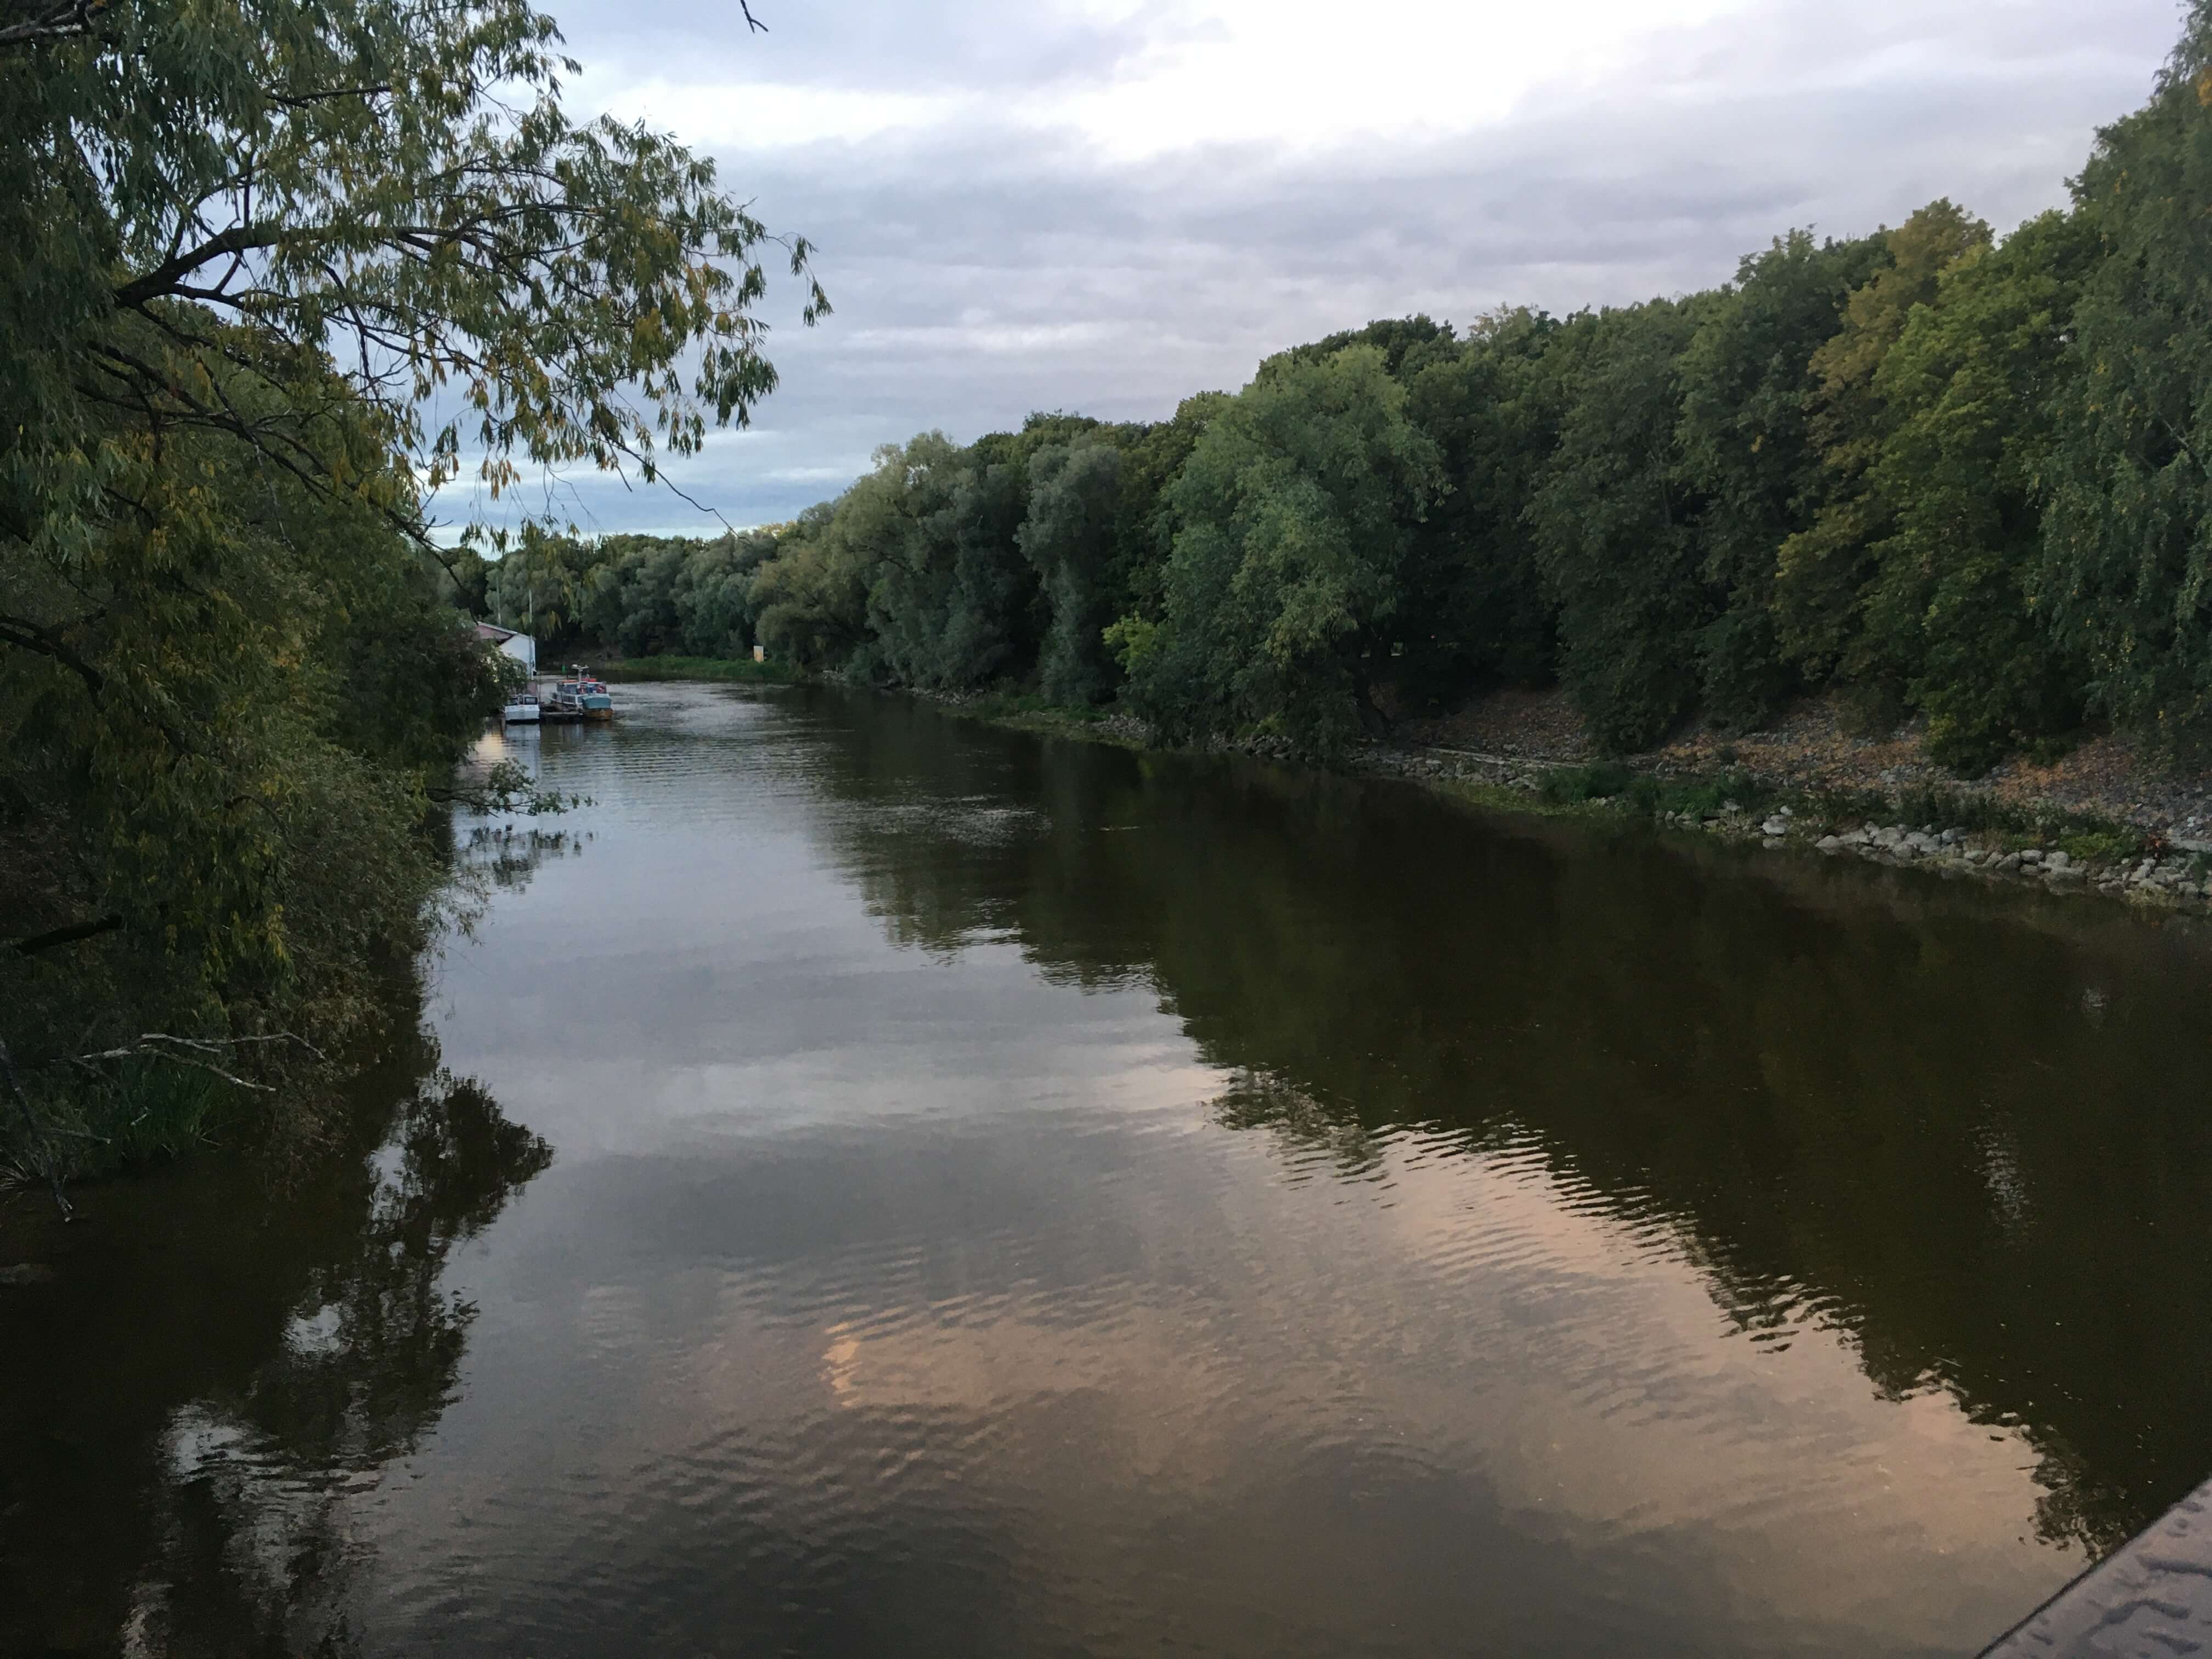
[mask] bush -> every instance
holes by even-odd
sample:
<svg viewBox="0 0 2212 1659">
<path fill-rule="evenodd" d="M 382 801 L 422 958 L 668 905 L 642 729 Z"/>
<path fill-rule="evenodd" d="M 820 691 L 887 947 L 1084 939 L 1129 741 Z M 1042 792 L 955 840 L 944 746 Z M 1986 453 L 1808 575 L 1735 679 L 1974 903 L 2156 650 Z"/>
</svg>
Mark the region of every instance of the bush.
<svg viewBox="0 0 2212 1659">
<path fill-rule="evenodd" d="M 1627 793 L 1638 780 L 1626 766 L 1614 762 L 1603 762 L 1585 767 L 1558 769 L 1546 776 L 1540 787 L 1540 798 L 1549 805 L 1560 805 L 1607 799 Z"/>
</svg>

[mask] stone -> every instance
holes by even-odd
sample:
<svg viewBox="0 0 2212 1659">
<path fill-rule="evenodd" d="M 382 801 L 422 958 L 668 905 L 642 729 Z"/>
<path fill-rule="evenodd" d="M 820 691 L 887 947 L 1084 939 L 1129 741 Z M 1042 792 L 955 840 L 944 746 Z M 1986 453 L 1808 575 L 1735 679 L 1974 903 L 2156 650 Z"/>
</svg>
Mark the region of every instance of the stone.
<svg viewBox="0 0 2212 1659">
<path fill-rule="evenodd" d="M 2018 861 L 2020 865 L 2031 866 L 2039 865 L 2044 861 L 2045 855 L 2041 849 L 2029 848 L 2013 855 Z"/>
<path fill-rule="evenodd" d="M 1815 844 L 1816 849 L 1825 854 L 1834 854 L 1844 850 L 1848 844 L 1844 838 L 1834 835 L 1829 835 L 1820 838 Z"/>
<path fill-rule="evenodd" d="M 55 1275 L 52 1267 L 36 1263 L 20 1263 L 0 1269 L 0 1286 L 25 1287 L 52 1282 Z"/>
<path fill-rule="evenodd" d="M 1785 836 L 1790 826 L 1787 818 L 1778 814 L 1767 819 L 1762 827 L 1762 833 L 1770 837 Z"/>
<path fill-rule="evenodd" d="M 1778 850 L 1787 846 L 1786 840 L 1779 836 L 1770 836 L 1763 839 L 1762 847 L 1767 850 Z"/>
<path fill-rule="evenodd" d="M 2024 860 L 2021 854 L 2015 852 L 2006 854 L 1997 861 L 1996 867 L 1999 872 L 2008 873 L 2017 872 L 2022 867 Z"/>
<path fill-rule="evenodd" d="M 2047 870 L 2063 871 L 2072 865 L 2071 855 L 2063 850 L 2045 854 L 2043 861 L 2044 866 Z"/>
</svg>

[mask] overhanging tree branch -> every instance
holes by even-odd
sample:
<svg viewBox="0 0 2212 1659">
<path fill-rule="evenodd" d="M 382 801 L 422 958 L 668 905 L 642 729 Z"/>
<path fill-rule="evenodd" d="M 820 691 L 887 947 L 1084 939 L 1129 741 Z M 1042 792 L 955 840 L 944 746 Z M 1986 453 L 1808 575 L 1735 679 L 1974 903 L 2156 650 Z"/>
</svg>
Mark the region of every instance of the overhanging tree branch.
<svg viewBox="0 0 2212 1659">
<path fill-rule="evenodd" d="M 90 921 L 74 924 L 19 939 L 8 947 L 20 957 L 28 957 L 120 929 L 125 924 L 120 915 L 109 915 Z"/>
<path fill-rule="evenodd" d="M 0 23 L 0 50 L 30 46 L 88 35 L 109 8 L 107 0 L 63 0 L 62 3 L 26 8 L 27 14 Z M 0 16 L 16 9 L 10 5 Z"/>
</svg>

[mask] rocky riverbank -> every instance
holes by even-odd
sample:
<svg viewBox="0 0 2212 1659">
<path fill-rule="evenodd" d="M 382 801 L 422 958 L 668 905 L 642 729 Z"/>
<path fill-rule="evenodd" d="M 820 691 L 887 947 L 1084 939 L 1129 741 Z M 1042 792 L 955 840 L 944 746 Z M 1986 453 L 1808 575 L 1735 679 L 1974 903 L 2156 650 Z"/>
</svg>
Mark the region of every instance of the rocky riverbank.
<svg viewBox="0 0 2212 1659">
<path fill-rule="evenodd" d="M 1911 721 L 1870 736 L 1857 727 L 1844 699 L 1832 695 L 1802 699 L 1759 732 L 1728 733 L 1695 724 L 1649 752 L 1626 757 L 1635 771 L 1662 777 L 1740 772 L 1778 790 L 1828 794 L 1904 796 L 1935 793 L 2022 817 L 2084 817 L 2169 838 L 2212 840 L 2212 769 L 2176 768 L 2122 732 L 2089 730 L 2065 750 L 2037 759 L 2016 757 L 1971 780 L 1952 774 L 1927 755 L 1923 723 Z M 1563 690 L 1508 690 L 1486 694 L 1446 718 L 1401 720 L 1392 734 L 1392 746 L 1441 756 L 1475 753 L 1543 767 L 1586 763 L 1596 758 Z"/>
<path fill-rule="evenodd" d="M 2096 737 L 2067 757 L 2039 767 L 2020 763 L 1975 781 L 1956 779 L 1926 760 L 1909 730 L 1872 742 L 1849 738 L 1831 707 L 1803 705 L 1768 732 L 1730 738 L 1692 731 L 1656 751 L 1617 762 L 1592 762 L 1577 723 L 1557 693 L 1500 692 L 1446 721 L 1410 722 L 1345 757 L 1349 770 L 1414 781 L 1491 809 L 1654 823 L 1663 832 L 1712 837 L 1768 852 L 1852 859 L 1966 879 L 2033 886 L 2057 895 L 2101 895 L 2155 910 L 2207 912 L 2212 900 L 2212 779 L 2159 772 L 2117 738 Z M 1057 710 L 1033 698 L 923 694 L 945 711 L 1020 730 L 1141 749 L 1155 746 L 1147 725 L 1129 714 Z M 1224 750 L 1293 763 L 1300 758 L 1285 743 L 1262 737 L 1217 745 Z"/>
<path fill-rule="evenodd" d="M 2098 893 L 2162 909 L 2204 911 L 2212 899 L 2212 841 L 2143 830 L 2051 803 L 1993 805 L 1984 799 L 1953 797 L 1953 803 L 1974 809 L 1979 823 L 1912 822 L 1896 815 L 1897 800 L 1881 803 L 1881 792 L 1792 790 L 1737 769 L 1716 776 L 1671 768 L 1663 773 L 1621 764 L 1586 767 L 1534 764 L 1517 757 L 1376 745 L 1355 757 L 1355 769 L 1429 784 L 1485 805 L 1574 815 L 1648 818 L 1666 831 L 1714 836 L 1774 852 L 1848 857 L 1958 877 L 2033 884 L 2056 893 Z"/>
</svg>

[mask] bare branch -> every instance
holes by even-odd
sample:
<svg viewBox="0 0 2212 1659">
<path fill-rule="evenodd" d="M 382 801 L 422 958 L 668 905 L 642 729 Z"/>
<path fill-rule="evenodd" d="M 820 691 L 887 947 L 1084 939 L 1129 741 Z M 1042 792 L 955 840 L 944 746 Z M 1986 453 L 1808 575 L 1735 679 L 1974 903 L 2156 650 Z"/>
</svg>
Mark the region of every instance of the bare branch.
<svg viewBox="0 0 2212 1659">
<path fill-rule="evenodd" d="M 183 251 L 116 290 L 115 300 L 119 308 L 139 308 L 154 299 L 175 292 L 182 279 L 212 261 L 276 246 L 278 238 L 273 229 L 238 223 L 193 248 Z"/>
<path fill-rule="evenodd" d="M 88 33 L 108 9 L 108 0 L 60 0 L 16 21 L 0 25 L 0 50 L 76 38 Z"/>
<path fill-rule="evenodd" d="M 319 1061 L 328 1062 L 323 1051 L 302 1037 L 289 1032 L 225 1039 L 198 1039 L 149 1031 L 131 1042 L 115 1048 L 66 1058 L 59 1062 L 96 1073 L 100 1063 L 137 1058 L 151 1058 L 204 1071 L 234 1086 L 252 1092 L 273 1093 L 274 1086 L 240 1077 L 218 1065 L 206 1056 L 228 1057 L 228 1051 L 258 1044 L 289 1043 L 305 1049 Z"/>
<path fill-rule="evenodd" d="M 19 956 L 27 957 L 119 929 L 124 926 L 124 918 L 118 915 L 109 915 L 91 921 L 77 923 L 18 939 L 8 947 Z"/>
<path fill-rule="evenodd" d="M 64 665 L 83 680 L 96 703 L 105 687 L 104 677 L 69 645 L 49 630 L 27 620 L 0 615 L 0 644 L 11 645 L 46 656 Z"/>
</svg>

